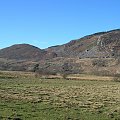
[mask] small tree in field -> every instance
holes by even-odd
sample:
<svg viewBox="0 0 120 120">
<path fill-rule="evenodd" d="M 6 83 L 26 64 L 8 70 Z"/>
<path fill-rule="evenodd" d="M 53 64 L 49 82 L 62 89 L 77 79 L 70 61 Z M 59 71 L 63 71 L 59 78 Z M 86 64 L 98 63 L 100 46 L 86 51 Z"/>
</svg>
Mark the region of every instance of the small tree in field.
<svg viewBox="0 0 120 120">
<path fill-rule="evenodd" d="M 39 69 L 39 64 L 35 64 L 33 70 L 33 72 L 37 72 Z"/>
<path fill-rule="evenodd" d="M 116 82 L 120 82 L 120 74 L 116 74 L 114 78 L 115 83 Z"/>
<path fill-rule="evenodd" d="M 62 74 L 63 79 L 67 79 L 68 74 Z"/>
<path fill-rule="evenodd" d="M 67 79 L 67 77 L 71 72 L 71 67 L 69 63 L 65 62 L 62 67 L 62 75 L 63 79 Z"/>
</svg>

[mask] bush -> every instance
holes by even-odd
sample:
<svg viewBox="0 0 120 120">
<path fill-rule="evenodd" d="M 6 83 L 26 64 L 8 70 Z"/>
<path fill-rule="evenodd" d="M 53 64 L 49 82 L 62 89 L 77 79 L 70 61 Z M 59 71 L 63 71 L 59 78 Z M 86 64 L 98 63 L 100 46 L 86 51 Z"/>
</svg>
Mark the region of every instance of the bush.
<svg viewBox="0 0 120 120">
<path fill-rule="evenodd" d="M 114 80 L 116 82 L 120 82 L 120 77 L 115 77 Z"/>
<path fill-rule="evenodd" d="M 20 118 L 13 118 L 13 120 L 23 120 Z"/>
<path fill-rule="evenodd" d="M 120 82 L 120 74 L 116 74 L 115 76 L 114 74 L 114 79 L 112 79 L 116 82 Z"/>
<path fill-rule="evenodd" d="M 112 76 L 110 72 L 106 70 L 98 71 L 97 70 L 92 72 L 93 75 L 104 76 Z"/>
<path fill-rule="evenodd" d="M 97 59 L 93 60 L 93 61 L 92 65 L 95 66 L 102 67 L 106 67 L 107 66 L 107 62 L 105 60 L 101 59 Z"/>
<path fill-rule="evenodd" d="M 54 75 L 58 74 L 54 71 L 50 71 L 46 69 L 40 69 L 35 72 L 35 76 L 36 78 L 39 77 L 46 76 L 46 77 L 50 75 Z"/>
<path fill-rule="evenodd" d="M 64 74 L 62 75 L 63 79 L 67 79 L 68 74 Z"/>
</svg>

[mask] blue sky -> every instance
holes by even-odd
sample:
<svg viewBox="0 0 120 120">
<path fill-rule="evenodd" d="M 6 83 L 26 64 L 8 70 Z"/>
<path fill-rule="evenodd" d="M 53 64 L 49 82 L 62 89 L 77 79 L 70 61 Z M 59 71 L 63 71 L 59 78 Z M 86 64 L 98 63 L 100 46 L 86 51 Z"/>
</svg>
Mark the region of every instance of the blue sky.
<svg viewBox="0 0 120 120">
<path fill-rule="evenodd" d="M 79 38 L 93 33 L 115 29 L 116 29 L 120 28 L 120 0 L 1 0 L 0 3 L 0 48 L 3 48 L 11 45 L 16 44 L 26 43 L 31 44 L 43 49 L 48 47 L 69 42 L 71 40 Z"/>
</svg>

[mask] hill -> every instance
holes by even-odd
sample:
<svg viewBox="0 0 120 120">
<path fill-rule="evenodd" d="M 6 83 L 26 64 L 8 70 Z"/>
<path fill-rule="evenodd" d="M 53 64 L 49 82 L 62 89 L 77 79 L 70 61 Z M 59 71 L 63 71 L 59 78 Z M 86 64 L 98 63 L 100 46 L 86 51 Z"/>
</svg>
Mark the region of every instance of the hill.
<svg viewBox="0 0 120 120">
<path fill-rule="evenodd" d="M 106 32 L 101 32 L 86 36 L 82 38 L 75 40 L 73 40 L 66 44 L 58 46 L 52 47 L 48 47 L 50 48 L 46 49 L 46 51 L 55 52 L 56 52 L 59 57 L 73 57 L 86 58 L 90 58 L 107 57 L 118 57 L 120 52 L 120 29 L 116 29 L 118 30 L 114 30 Z"/>
<path fill-rule="evenodd" d="M 101 32 L 86 36 L 82 38 L 75 40 L 73 40 L 68 43 L 62 45 L 54 46 L 50 47 L 46 49 L 41 49 L 31 45 L 27 44 L 19 44 L 8 47 L 0 50 L 0 70 L 11 70 L 30 71 L 34 71 L 36 64 L 38 70 L 47 73 L 63 73 L 67 71 L 67 72 L 72 73 L 80 73 L 101 74 L 110 74 L 108 75 L 115 74 L 120 74 L 120 29 L 115 29 L 117 30 L 113 30 L 105 32 Z"/>
<path fill-rule="evenodd" d="M 9 59 L 22 60 L 28 61 L 29 60 L 36 61 L 40 60 L 44 58 L 48 58 L 46 57 L 50 58 L 52 55 L 52 58 L 55 56 L 54 53 L 50 53 L 44 50 L 41 50 L 41 49 L 31 45 L 27 44 L 15 44 L 17 45 L 13 45 L 11 46 L 0 50 L 0 58 L 5 58 Z"/>
</svg>

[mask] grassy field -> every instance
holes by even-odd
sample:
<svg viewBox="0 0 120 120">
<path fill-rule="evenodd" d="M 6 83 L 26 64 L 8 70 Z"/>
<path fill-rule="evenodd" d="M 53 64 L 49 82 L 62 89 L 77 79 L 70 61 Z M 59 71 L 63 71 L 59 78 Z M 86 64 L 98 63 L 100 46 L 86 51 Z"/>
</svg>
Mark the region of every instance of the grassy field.
<svg viewBox="0 0 120 120">
<path fill-rule="evenodd" d="M 7 73 L 7 77 L 0 77 L 0 120 L 120 120 L 120 82 L 108 81 L 102 81 L 96 80 L 98 81 L 86 80 L 75 80 L 53 79 L 43 79 L 31 77 L 13 77 L 15 76 L 10 77 Z"/>
</svg>

